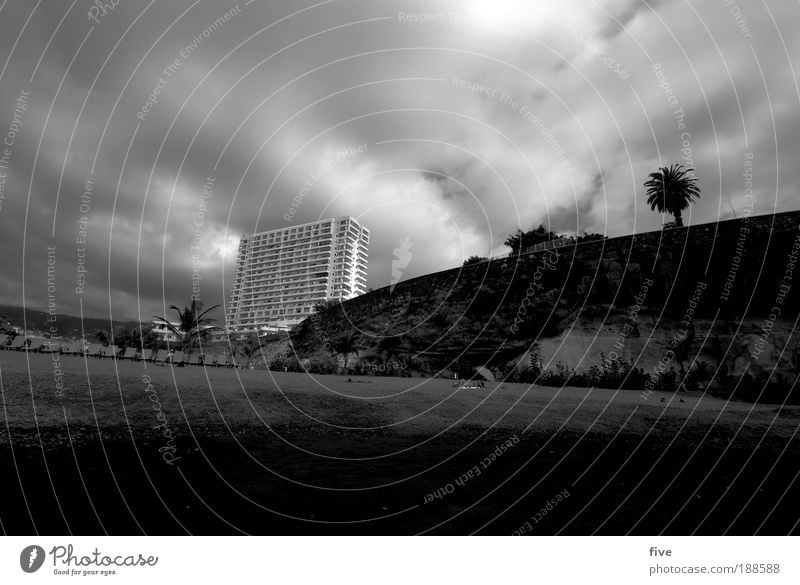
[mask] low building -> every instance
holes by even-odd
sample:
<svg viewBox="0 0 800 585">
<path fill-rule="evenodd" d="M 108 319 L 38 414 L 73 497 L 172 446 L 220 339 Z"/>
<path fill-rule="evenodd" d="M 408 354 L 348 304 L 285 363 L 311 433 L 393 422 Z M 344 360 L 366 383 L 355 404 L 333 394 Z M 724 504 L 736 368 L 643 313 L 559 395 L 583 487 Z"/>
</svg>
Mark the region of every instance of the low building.
<svg viewBox="0 0 800 585">
<path fill-rule="evenodd" d="M 166 322 L 160 319 L 154 319 L 151 323 L 152 327 L 152 331 L 157 337 L 159 341 L 169 343 L 178 343 L 182 340 L 180 335 L 176 334 L 174 330 L 168 326 Z M 207 331 L 207 335 L 203 339 L 209 342 L 219 342 L 227 340 L 227 334 L 225 330 L 212 325 L 206 325 L 202 328 Z M 175 329 L 180 329 L 180 322 L 169 322 Z"/>
<path fill-rule="evenodd" d="M 180 341 L 179 336 L 168 326 L 166 322 L 160 319 L 156 319 L 151 322 L 152 327 L 152 331 L 160 341 L 167 342 L 176 342 Z M 180 327 L 180 322 L 168 322 L 176 328 Z"/>
</svg>

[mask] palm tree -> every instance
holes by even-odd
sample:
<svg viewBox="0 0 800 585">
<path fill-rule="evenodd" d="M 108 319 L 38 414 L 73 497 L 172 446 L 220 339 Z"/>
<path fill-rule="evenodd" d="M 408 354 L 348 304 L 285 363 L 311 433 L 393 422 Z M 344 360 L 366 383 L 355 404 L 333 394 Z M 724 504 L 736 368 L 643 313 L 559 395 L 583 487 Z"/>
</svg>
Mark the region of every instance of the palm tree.
<svg viewBox="0 0 800 585">
<path fill-rule="evenodd" d="M 182 351 L 187 351 L 192 345 L 196 341 L 204 338 L 207 333 L 214 329 L 219 329 L 221 328 L 209 325 L 216 320 L 206 316 L 210 312 L 218 308 L 221 305 L 215 305 L 203 311 L 203 303 L 196 300 L 192 300 L 190 307 L 181 308 L 175 305 L 170 305 L 170 310 L 174 310 L 178 314 L 177 326 L 164 317 L 154 315 L 155 318 L 163 322 L 165 326 L 178 336 L 181 341 Z"/>
<path fill-rule="evenodd" d="M 111 343 L 113 343 L 113 336 L 109 334 L 108 330 L 98 329 L 95 332 L 94 338 L 103 346 L 107 346 Z"/>
<path fill-rule="evenodd" d="M 657 210 L 662 213 L 666 212 L 674 216 L 676 226 L 682 226 L 682 211 L 688 208 L 695 198 L 700 198 L 700 191 L 696 184 L 697 179 L 694 175 L 694 169 L 683 169 L 681 164 L 676 164 L 669 167 L 660 167 L 658 172 L 650 173 L 648 182 L 643 183 L 647 190 L 647 202 L 653 210 Z"/>
</svg>

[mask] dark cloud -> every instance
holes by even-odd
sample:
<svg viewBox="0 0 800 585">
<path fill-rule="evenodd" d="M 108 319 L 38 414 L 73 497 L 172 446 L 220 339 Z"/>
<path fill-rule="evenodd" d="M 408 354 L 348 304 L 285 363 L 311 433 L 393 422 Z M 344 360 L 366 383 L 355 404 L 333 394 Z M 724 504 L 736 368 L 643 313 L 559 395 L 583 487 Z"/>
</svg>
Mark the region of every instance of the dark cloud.
<svg viewBox="0 0 800 585">
<path fill-rule="evenodd" d="M 797 86 L 791 75 L 800 42 L 788 27 L 796 16 L 796 6 L 743 6 L 739 20 L 724 2 L 688 7 L 679 3 L 608 0 L 589 8 L 579 2 L 527 3 L 516 0 L 485 2 L 328 3 L 317 7 L 288 0 L 265 3 L 123 2 L 93 23 L 87 16 L 91 4 L 43 3 L 24 28 L 33 4 L 9 0 L 0 13 L 0 140 L 17 128 L 4 174 L 0 238 L 0 303 L 45 305 L 47 246 L 56 246 L 59 310 L 142 319 L 190 299 L 192 274 L 200 267 L 203 297 L 209 305 L 224 300 L 232 272 L 232 251 L 239 235 L 337 215 L 355 215 L 372 230 L 369 287 L 389 283 L 394 249 L 406 238 L 414 242 L 405 278 L 457 265 L 470 254 L 501 254 L 506 234 L 543 223 L 558 231 L 598 231 L 611 235 L 657 228 L 663 219 L 645 206 L 640 183 L 659 165 L 683 161 L 688 131 L 689 161 L 697 170 L 704 196 L 691 211 L 692 223 L 733 216 L 743 206 L 741 169 L 746 152 L 753 153 L 758 211 L 795 209 L 800 172 L 793 160 L 799 144 Z M 88 267 L 85 293 L 75 293 L 79 252 Z M 291 221 L 284 219 L 291 201 L 302 189 L 303 203 Z M 678 104 L 671 102 L 652 65 L 658 63 Z M 27 95 L 26 111 L 14 113 L 20 95 Z M 214 197 L 203 197 L 203 185 L 212 180 Z M 434 15 L 423 23 L 408 17 L 415 14 Z M 88 201 L 84 195 L 89 180 L 94 188 Z M 76 242 L 85 224 L 86 244 Z"/>
</svg>

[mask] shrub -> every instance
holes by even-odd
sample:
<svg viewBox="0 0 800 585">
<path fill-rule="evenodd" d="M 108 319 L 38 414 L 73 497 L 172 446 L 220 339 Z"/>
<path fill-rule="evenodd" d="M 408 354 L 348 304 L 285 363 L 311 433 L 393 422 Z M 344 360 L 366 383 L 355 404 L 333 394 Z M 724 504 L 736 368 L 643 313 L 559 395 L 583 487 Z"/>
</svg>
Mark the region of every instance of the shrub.
<svg viewBox="0 0 800 585">
<path fill-rule="evenodd" d="M 646 386 L 651 380 L 650 374 L 645 373 L 644 368 L 634 368 L 632 367 L 628 374 L 627 378 L 624 380 L 622 388 L 632 390 L 640 390 Z"/>
<path fill-rule="evenodd" d="M 653 389 L 657 391 L 668 392 L 677 392 L 679 385 L 680 377 L 673 367 L 666 371 L 660 372 L 657 377 Z"/>
<path fill-rule="evenodd" d="M 483 262 L 488 261 L 488 258 L 479 256 L 478 255 L 474 255 L 464 260 L 463 265 L 465 266 L 482 263 Z"/>
<path fill-rule="evenodd" d="M 334 374 L 337 370 L 336 364 L 331 360 L 316 358 L 311 358 L 307 366 L 307 372 L 314 374 Z"/>
<path fill-rule="evenodd" d="M 730 388 L 731 396 L 724 396 L 748 402 L 753 402 L 775 404 L 783 404 L 800 405 L 800 394 L 797 390 L 793 391 L 793 384 L 780 374 L 770 375 L 769 371 L 763 370 L 755 374 L 745 373 L 738 380 L 732 379 L 726 386 Z"/>
<path fill-rule="evenodd" d="M 571 382 L 573 386 L 621 389 L 641 390 L 651 378 L 642 368 L 635 368 L 632 363 L 618 357 L 608 359 L 601 352 L 601 364 L 592 366 L 584 372 L 573 375 Z"/>
<path fill-rule="evenodd" d="M 555 370 L 546 370 L 541 373 L 538 378 L 537 383 L 544 386 L 554 386 L 559 387 L 567 385 L 571 385 L 571 381 L 575 374 L 575 370 L 567 366 L 559 361 L 556 365 Z"/>
<path fill-rule="evenodd" d="M 300 372 L 305 371 L 295 356 L 290 357 L 278 357 L 269 362 L 269 369 L 272 370 L 277 371 Z"/>
<path fill-rule="evenodd" d="M 691 391 L 704 390 L 714 378 L 713 369 L 705 362 L 693 362 L 688 372 L 685 377 L 684 384 L 686 390 Z"/>
<path fill-rule="evenodd" d="M 510 376 L 512 378 L 507 380 L 511 382 L 517 382 L 529 384 L 536 383 L 542 383 L 538 380 L 543 371 L 543 362 L 534 352 L 530 356 L 529 368 L 526 370 L 521 372 L 515 367 L 511 369 Z"/>
</svg>

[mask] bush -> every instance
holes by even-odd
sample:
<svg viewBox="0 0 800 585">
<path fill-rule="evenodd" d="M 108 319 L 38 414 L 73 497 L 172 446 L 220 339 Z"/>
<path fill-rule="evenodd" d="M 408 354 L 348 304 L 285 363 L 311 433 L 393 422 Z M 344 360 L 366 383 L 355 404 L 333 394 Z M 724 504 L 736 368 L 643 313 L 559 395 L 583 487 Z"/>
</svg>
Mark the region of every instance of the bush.
<svg viewBox="0 0 800 585">
<path fill-rule="evenodd" d="M 508 381 L 530 384 L 535 383 L 542 383 L 538 380 L 541 375 L 543 370 L 543 362 L 537 355 L 532 353 L 530 357 L 530 364 L 528 369 L 521 372 L 515 367 L 512 370 L 509 375 Z"/>
<path fill-rule="evenodd" d="M 635 368 L 632 363 L 618 357 L 608 359 L 601 352 L 601 364 L 591 367 L 581 375 L 576 376 L 576 380 L 582 376 L 581 386 L 614 389 L 620 389 L 641 390 L 650 380 L 650 376 L 641 368 Z"/>
<path fill-rule="evenodd" d="M 632 363 L 619 358 L 608 359 L 601 353 L 601 365 L 595 365 L 582 372 L 578 372 L 560 362 L 556 365 L 555 370 L 542 370 L 542 361 L 535 357 L 536 365 L 527 372 L 520 373 L 520 381 L 528 383 L 534 382 L 546 386 L 559 386 L 568 385 L 578 387 L 641 390 L 651 378 L 642 368 L 634 368 Z"/>
<path fill-rule="evenodd" d="M 322 375 L 327 374 L 335 374 L 337 371 L 337 366 L 332 361 L 318 358 L 313 358 L 308 362 L 307 369 L 309 373 Z"/>
<path fill-rule="evenodd" d="M 582 372 L 578 372 L 559 361 L 553 370 L 545 370 L 541 359 L 534 354 L 531 358 L 531 365 L 528 370 L 521 372 L 513 370 L 507 374 L 506 382 L 534 383 L 544 386 L 557 386 L 594 387 L 599 388 L 641 390 L 651 378 L 642 368 L 635 368 L 632 363 L 619 358 L 608 359 L 601 353 L 602 361 L 600 365 L 595 365 Z"/>
<path fill-rule="evenodd" d="M 301 372 L 305 371 L 295 356 L 290 357 L 278 357 L 269 362 L 269 369 L 276 371 Z"/>
<path fill-rule="evenodd" d="M 463 266 L 465 266 L 482 263 L 483 262 L 488 261 L 488 258 L 475 255 L 468 257 L 463 263 Z"/>
<path fill-rule="evenodd" d="M 680 377 L 673 367 L 666 371 L 664 371 L 658 374 L 653 388 L 655 391 L 668 392 L 676 392 L 679 387 Z"/>
<path fill-rule="evenodd" d="M 577 237 L 577 241 L 580 242 L 597 241 L 604 240 L 608 237 L 603 234 L 597 233 L 587 233 L 585 231 L 583 235 Z"/>
<path fill-rule="evenodd" d="M 732 394 L 731 398 L 748 402 L 753 402 L 773 404 L 783 404 L 800 405 L 800 392 L 792 390 L 792 383 L 781 375 L 777 374 L 770 375 L 769 371 L 763 370 L 756 374 L 745 373 L 739 380 L 731 379 L 725 386 L 729 388 Z"/>
<path fill-rule="evenodd" d="M 537 383 L 543 386 L 554 386 L 559 387 L 569 385 L 571 385 L 571 381 L 575 376 L 575 370 L 567 366 L 559 361 L 556 365 L 555 371 L 550 370 L 546 370 L 541 373 L 538 378 Z"/>
<path fill-rule="evenodd" d="M 714 378 L 713 369 L 705 362 L 694 362 L 685 377 L 684 386 L 687 391 L 692 391 L 705 390 Z"/>
</svg>

